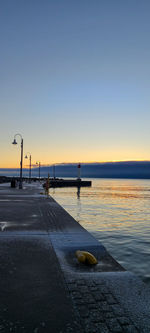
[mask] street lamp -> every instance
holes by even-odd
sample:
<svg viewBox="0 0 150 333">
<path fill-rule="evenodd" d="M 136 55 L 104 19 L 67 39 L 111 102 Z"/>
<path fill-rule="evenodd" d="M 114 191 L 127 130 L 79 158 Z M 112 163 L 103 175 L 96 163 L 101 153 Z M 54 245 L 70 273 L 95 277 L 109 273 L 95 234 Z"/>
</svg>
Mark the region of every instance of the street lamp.
<svg viewBox="0 0 150 333">
<path fill-rule="evenodd" d="M 16 137 L 16 136 L 20 136 L 21 140 L 21 154 L 20 169 L 20 178 L 19 185 L 19 189 L 22 189 L 22 172 L 23 158 L 23 139 L 21 135 L 22 134 L 17 133 L 16 135 L 15 133 L 14 139 L 15 140 L 11 143 L 15 145 L 17 144 Z"/>
<path fill-rule="evenodd" d="M 29 167 L 29 183 L 31 183 L 31 153 L 29 152 L 27 152 L 25 156 L 26 159 L 28 159 L 28 154 L 29 156 L 29 162 L 30 160 Z"/>
<path fill-rule="evenodd" d="M 41 163 L 39 161 L 35 163 L 38 165 L 39 165 L 39 182 L 40 180 L 40 169 Z"/>
</svg>

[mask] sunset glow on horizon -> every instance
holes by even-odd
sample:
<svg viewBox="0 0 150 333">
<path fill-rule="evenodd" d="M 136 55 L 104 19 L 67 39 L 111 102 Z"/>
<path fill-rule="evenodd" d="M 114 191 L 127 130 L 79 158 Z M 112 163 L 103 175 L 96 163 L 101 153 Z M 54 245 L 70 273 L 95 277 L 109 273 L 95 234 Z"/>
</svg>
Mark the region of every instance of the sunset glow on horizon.
<svg viewBox="0 0 150 333">
<path fill-rule="evenodd" d="M 135 158 L 119 159 L 109 159 L 105 160 L 103 159 L 99 160 L 91 159 L 92 160 L 85 159 L 83 160 L 81 154 L 79 159 L 71 159 L 70 157 L 70 160 L 66 158 L 58 160 L 56 156 L 56 158 L 51 160 L 44 159 L 44 157 L 43 155 L 43 159 L 40 160 L 41 164 L 41 166 L 45 166 L 61 164 L 75 164 L 82 163 L 80 164 L 103 163 L 114 163 L 118 162 L 141 161 L 150 161 L 150 159 L 145 158 L 141 159 Z M 0 166 L 0 168 L 19 168 L 20 166 L 20 156 L 19 152 L 18 152 L 12 155 L 12 162 L 14 159 L 14 163 L 11 163 L 10 165 L 10 156 L 4 161 L 5 162 L 1 161 Z M 29 160 L 25 159 L 23 161 L 23 168 L 27 168 L 28 170 L 29 164 Z M 33 154 L 32 163 L 32 167 L 37 167 L 36 163 L 37 159 L 36 159 Z M 41 155 L 42 157 L 42 152 Z"/>
<path fill-rule="evenodd" d="M 45 145 L 43 141 L 43 150 L 42 148 L 42 144 L 34 147 L 33 143 L 27 145 L 24 137 L 24 157 L 26 154 L 30 145 L 33 148 L 30 150 L 32 157 L 32 163 L 36 165 L 36 161 L 41 161 L 41 165 L 49 165 L 61 163 L 98 163 L 126 161 L 145 161 L 150 160 L 148 155 L 148 151 L 144 150 L 138 152 L 136 149 L 134 150 L 125 147 L 122 151 L 115 147 L 111 149 L 111 145 L 105 152 L 102 146 L 100 150 L 92 149 L 92 146 L 89 142 L 89 148 L 85 147 L 78 142 L 78 147 L 74 146 L 74 148 L 70 147 L 69 142 L 67 148 L 67 152 L 65 147 L 60 147 L 57 144 L 56 147 L 51 147 L 49 144 Z M 17 140 L 18 144 L 15 146 L 12 145 L 13 137 L 12 135 L 12 140 L 5 144 L 6 148 L 6 152 L 3 153 L 3 159 L 0 163 L 0 168 L 18 168 L 20 165 L 20 139 Z M 25 159 L 24 158 L 23 163 L 24 167 L 28 167 L 29 160 Z"/>
</svg>

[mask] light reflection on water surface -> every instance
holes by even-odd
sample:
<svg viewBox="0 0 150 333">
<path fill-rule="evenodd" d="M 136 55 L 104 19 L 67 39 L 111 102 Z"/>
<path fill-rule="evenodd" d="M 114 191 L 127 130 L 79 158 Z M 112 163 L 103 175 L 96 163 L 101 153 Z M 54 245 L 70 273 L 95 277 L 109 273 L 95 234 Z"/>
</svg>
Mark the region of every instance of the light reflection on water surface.
<svg viewBox="0 0 150 333">
<path fill-rule="evenodd" d="M 92 188 L 81 188 L 80 195 L 75 188 L 50 189 L 50 193 L 77 221 L 97 238 L 101 242 L 102 242 L 114 258 L 118 261 L 127 269 L 137 274 L 146 282 L 150 283 L 150 267 L 149 263 L 150 255 L 150 180 L 135 180 L 113 179 L 92 179 Z"/>
</svg>

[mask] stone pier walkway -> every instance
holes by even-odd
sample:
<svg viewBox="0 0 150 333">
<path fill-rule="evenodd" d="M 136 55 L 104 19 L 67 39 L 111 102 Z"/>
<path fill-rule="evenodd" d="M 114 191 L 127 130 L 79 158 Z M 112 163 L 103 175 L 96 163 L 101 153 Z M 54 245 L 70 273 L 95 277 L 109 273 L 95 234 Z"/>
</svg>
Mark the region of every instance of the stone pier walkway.
<svg viewBox="0 0 150 333">
<path fill-rule="evenodd" d="M 131 273 L 126 271 L 111 257 L 103 246 L 71 217 L 67 212 L 50 197 L 40 194 L 43 190 L 41 186 L 36 184 L 30 185 L 24 185 L 24 190 L 12 189 L 6 184 L 0 186 L 0 332 L 26 333 L 71 332 L 98 333 L 137 332 L 150 333 L 150 290 L 144 283 Z M 90 251 L 98 258 L 98 264 L 94 267 L 85 266 L 78 263 L 75 257 L 75 253 L 78 249 Z"/>
</svg>

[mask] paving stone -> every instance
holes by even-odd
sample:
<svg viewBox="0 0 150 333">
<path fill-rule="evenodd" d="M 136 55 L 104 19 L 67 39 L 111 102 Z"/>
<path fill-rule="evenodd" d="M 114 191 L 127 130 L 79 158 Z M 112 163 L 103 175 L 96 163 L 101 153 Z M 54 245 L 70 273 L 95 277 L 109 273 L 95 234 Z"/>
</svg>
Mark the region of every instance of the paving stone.
<svg viewBox="0 0 150 333">
<path fill-rule="evenodd" d="M 94 297 L 90 294 L 88 295 L 89 294 L 85 295 L 84 295 L 83 299 L 86 304 L 88 304 L 93 303 L 91 304 L 95 303 Z"/>
<path fill-rule="evenodd" d="M 124 316 L 124 311 L 119 304 L 114 304 L 116 305 L 110 305 L 111 308 L 116 316 Z"/>
<path fill-rule="evenodd" d="M 95 281 L 89 280 L 90 281 L 86 280 L 86 285 L 90 287 L 95 286 Z"/>
<path fill-rule="evenodd" d="M 107 318 L 114 318 L 114 313 L 112 312 L 104 312 L 103 314 L 107 321 Z"/>
<path fill-rule="evenodd" d="M 98 292 L 93 291 L 92 294 L 94 297 L 96 301 L 105 301 L 106 299 L 103 295 L 103 294 L 98 291 Z"/>
<path fill-rule="evenodd" d="M 126 333 L 138 333 L 139 332 L 140 333 L 140 331 L 137 330 L 134 325 L 127 325 L 123 327 L 123 332 Z"/>
<path fill-rule="evenodd" d="M 100 324 L 96 325 L 97 331 L 99 333 L 110 333 L 110 331 L 106 325 L 104 324 L 106 323 L 98 323 Z"/>
<path fill-rule="evenodd" d="M 87 305 L 89 310 L 92 309 L 93 309 L 97 308 L 97 304 L 94 302 L 95 303 L 91 303 Z"/>
<path fill-rule="evenodd" d="M 126 325 L 130 324 L 130 320 L 126 317 L 119 317 L 116 319 L 118 319 L 121 325 Z"/>
<path fill-rule="evenodd" d="M 102 323 L 94 323 L 90 321 L 85 321 L 84 324 L 85 325 L 84 328 L 84 332 L 87 333 L 103 333 L 100 328 L 101 324 L 104 324 Z M 104 332 L 106 331 L 103 332 L 108 333 L 108 331 Z"/>
<path fill-rule="evenodd" d="M 117 302 L 114 297 L 110 294 L 105 294 L 105 297 L 108 303 L 108 304 L 113 305 L 113 304 L 117 304 Z"/>
<path fill-rule="evenodd" d="M 96 280 L 95 278 L 94 283 L 95 281 L 95 285 L 100 286 L 105 285 L 103 281 L 99 279 L 100 280 Z"/>
<path fill-rule="evenodd" d="M 70 284 L 68 283 L 75 284 L 76 284 L 77 281 L 75 279 L 71 278 L 67 278 L 67 283 Z"/>
<path fill-rule="evenodd" d="M 84 320 L 84 328 L 86 333 L 90 333 L 91 331 L 94 332 L 92 329 L 93 329 L 93 324 L 91 324 L 91 322 L 89 318 L 88 318 Z"/>
<path fill-rule="evenodd" d="M 89 290 L 88 286 L 83 285 L 85 286 L 81 285 L 80 288 L 78 285 L 78 290 L 82 293 L 88 293 L 89 291 Z"/>
<path fill-rule="evenodd" d="M 102 285 L 100 289 L 103 294 L 110 294 L 110 291 L 106 286 Z"/>
<path fill-rule="evenodd" d="M 84 327 L 84 333 L 109 333 L 137 333 L 138 331 L 128 318 L 124 314 L 123 310 L 109 291 L 104 285 L 100 289 L 98 285 L 94 285 L 93 281 L 88 281 L 78 280 L 78 283 L 71 284 L 68 286 L 74 301 L 77 310 L 80 318 Z"/>
<path fill-rule="evenodd" d="M 107 322 L 107 326 L 111 329 L 112 332 L 117 333 L 122 333 L 122 329 L 116 318 L 108 318 L 106 324 Z"/>
<path fill-rule="evenodd" d="M 88 308 L 83 305 L 79 305 L 78 308 L 79 315 L 84 318 L 90 317 L 89 316 L 90 312 Z"/>
<path fill-rule="evenodd" d="M 89 317 L 91 321 L 98 322 L 104 322 L 104 319 L 102 313 L 101 315 L 97 309 L 92 309 L 90 312 L 90 316 Z"/>
<path fill-rule="evenodd" d="M 96 326 L 95 328 L 90 326 L 85 326 L 85 328 L 84 333 L 100 333 L 98 332 Z"/>
<path fill-rule="evenodd" d="M 111 310 L 110 306 L 108 305 L 106 301 L 100 301 L 102 302 L 98 302 L 98 305 L 100 309 L 101 310 L 105 312 L 105 311 L 108 312 Z"/>
<path fill-rule="evenodd" d="M 85 305 L 85 300 L 84 302 L 83 298 L 79 298 L 81 299 L 73 299 L 75 304 L 78 306 L 79 305 Z"/>
<path fill-rule="evenodd" d="M 83 279 L 79 279 L 75 282 L 77 282 L 77 285 L 85 285 L 85 281 Z"/>
<path fill-rule="evenodd" d="M 90 289 L 91 292 L 96 291 L 98 291 L 99 290 L 97 286 L 91 286 Z"/>
<path fill-rule="evenodd" d="M 77 299 L 77 298 L 81 299 L 82 298 L 81 293 L 77 291 L 73 291 L 72 294 L 73 298 Z"/>
</svg>

